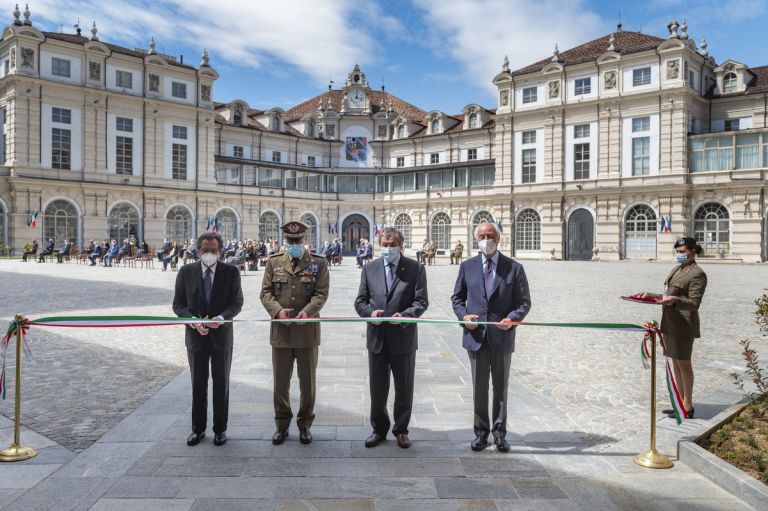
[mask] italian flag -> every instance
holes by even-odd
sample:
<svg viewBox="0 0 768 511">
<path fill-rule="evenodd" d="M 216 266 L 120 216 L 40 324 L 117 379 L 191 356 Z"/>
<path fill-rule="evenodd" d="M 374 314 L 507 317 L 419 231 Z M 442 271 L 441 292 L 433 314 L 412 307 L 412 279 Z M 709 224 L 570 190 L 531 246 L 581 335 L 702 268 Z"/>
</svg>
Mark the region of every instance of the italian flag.
<svg viewBox="0 0 768 511">
<path fill-rule="evenodd" d="M 39 210 L 32 213 L 31 212 L 29 223 L 28 221 L 28 226 L 33 227 L 31 228 L 36 228 L 37 224 L 37 217 L 40 211 Z"/>
</svg>

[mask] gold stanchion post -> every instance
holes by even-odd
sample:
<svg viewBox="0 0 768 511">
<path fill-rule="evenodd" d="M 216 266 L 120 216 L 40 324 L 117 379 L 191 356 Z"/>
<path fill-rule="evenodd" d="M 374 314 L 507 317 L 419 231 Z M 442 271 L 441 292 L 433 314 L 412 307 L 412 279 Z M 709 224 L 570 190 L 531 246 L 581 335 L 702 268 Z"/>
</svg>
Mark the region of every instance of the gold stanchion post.
<svg viewBox="0 0 768 511">
<path fill-rule="evenodd" d="M 30 447 L 22 445 L 20 438 L 21 414 L 21 365 L 23 337 L 24 336 L 22 325 L 26 320 L 25 316 L 18 314 L 15 319 L 17 323 L 16 342 L 16 363 L 15 386 L 15 408 L 14 437 L 12 445 L 4 450 L 0 451 L 0 462 L 9 462 L 26 460 L 35 456 L 38 454 L 36 450 Z"/>
<path fill-rule="evenodd" d="M 673 462 L 667 457 L 656 450 L 656 335 L 654 331 L 651 334 L 651 384 L 650 427 L 650 449 L 645 452 L 637 454 L 634 459 L 635 463 L 643 467 L 659 469 L 670 468 L 673 466 Z"/>
</svg>

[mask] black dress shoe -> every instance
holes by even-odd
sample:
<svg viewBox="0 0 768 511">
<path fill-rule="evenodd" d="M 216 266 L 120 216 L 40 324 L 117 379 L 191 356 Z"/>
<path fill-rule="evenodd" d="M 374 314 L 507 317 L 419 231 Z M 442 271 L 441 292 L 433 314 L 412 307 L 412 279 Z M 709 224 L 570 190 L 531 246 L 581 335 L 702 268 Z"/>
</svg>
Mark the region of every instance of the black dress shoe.
<svg viewBox="0 0 768 511">
<path fill-rule="evenodd" d="M 410 440 L 407 434 L 398 434 L 396 437 L 397 441 L 397 445 L 401 448 L 408 448 L 412 445 L 411 444 Z"/>
<path fill-rule="evenodd" d="M 220 432 L 222 433 L 215 433 L 213 442 L 215 446 L 220 446 L 224 445 L 227 441 L 227 437 L 225 432 Z"/>
<path fill-rule="evenodd" d="M 299 436 L 300 443 L 304 444 L 308 444 L 312 442 L 313 438 L 311 433 L 309 429 L 307 428 L 303 428 L 305 429 L 300 429 Z"/>
<path fill-rule="evenodd" d="M 666 409 L 661 411 L 665 414 L 669 418 L 675 418 L 674 410 L 670 409 Z M 690 410 L 686 411 L 688 420 L 689 419 L 693 419 L 694 417 L 695 409 L 693 408 Z"/>
<path fill-rule="evenodd" d="M 471 450 L 478 452 L 483 450 L 489 446 L 486 436 L 477 436 L 471 443 Z"/>
<path fill-rule="evenodd" d="M 272 439 L 272 443 L 275 445 L 279 445 L 283 443 L 288 436 L 288 431 L 286 430 L 277 430 L 273 435 Z"/>
<path fill-rule="evenodd" d="M 198 444 L 202 440 L 205 438 L 205 432 L 199 433 L 192 432 L 188 437 L 187 440 L 187 445 L 189 446 L 193 446 Z"/>
<path fill-rule="evenodd" d="M 505 438 L 501 437 L 502 438 L 497 438 L 496 437 L 495 442 L 497 449 L 498 452 L 502 452 L 505 453 L 510 451 L 510 446 L 508 442 Z"/>
<path fill-rule="evenodd" d="M 370 448 L 374 447 L 380 444 L 385 438 L 384 436 L 374 432 L 365 440 L 365 447 Z"/>
</svg>

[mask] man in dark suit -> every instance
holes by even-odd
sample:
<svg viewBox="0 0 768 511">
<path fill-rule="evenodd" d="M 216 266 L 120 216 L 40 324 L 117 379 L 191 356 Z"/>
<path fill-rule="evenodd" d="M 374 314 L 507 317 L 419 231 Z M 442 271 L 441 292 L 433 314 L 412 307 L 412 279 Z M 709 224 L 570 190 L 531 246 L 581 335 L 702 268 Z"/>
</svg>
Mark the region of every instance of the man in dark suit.
<svg viewBox="0 0 768 511">
<path fill-rule="evenodd" d="M 498 226 L 494 223 L 482 223 L 476 229 L 475 234 L 481 253 L 463 262 L 460 267 L 452 298 L 453 309 L 458 319 L 464 321 L 497 322 L 497 325 L 463 325 L 463 346 L 468 352 L 472 371 L 474 411 L 474 432 L 476 437 L 471 443 L 472 451 L 481 451 L 487 447 L 489 434 L 493 434 L 498 451 L 509 452 L 509 445 L 506 439 L 507 403 L 507 391 L 510 365 L 515 343 L 515 330 L 512 323 L 522 321 L 530 310 L 531 300 L 527 279 L 522 265 L 512 259 L 501 254 L 497 249 L 500 233 Z M 493 386 L 492 409 L 492 423 L 489 419 L 488 406 L 489 376 Z"/>
<path fill-rule="evenodd" d="M 54 253 L 54 247 L 55 247 L 53 239 L 49 239 L 44 250 L 40 255 L 37 263 L 41 263 L 45 262 L 45 256 L 52 256 Z"/>
<path fill-rule="evenodd" d="M 391 372 L 395 387 L 395 394 L 393 415 L 394 423 L 392 430 L 399 447 L 409 448 L 408 427 L 412 409 L 418 329 L 416 324 L 375 322 L 367 324 L 367 347 L 368 351 L 371 403 L 370 421 L 374 431 L 365 442 L 365 447 L 374 447 L 385 439 L 390 426 L 387 404 Z M 423 266 L 401 254 L 404 240 L 399 230 L 385 227 L 380 238 L 381 257 L 363 267 L 358 295 L 355 301 L 355 309 L 360 317 L 420 317 L 428 308 L 428 299 L 426 273 Z"/>
<path fill-rule="evenodd" d="M 227 440 L 226 434 L 228 415 L 229 381 L 233 344 L 233 324 L 224 321 L 232 320 L 242 309 L 243 297 L 239 270 L 234 266 L 218 261 L 219 255 L 223 250 L 223 241 L 218 233 L 206 232 L 199 237 L 197 243 L 201 257 L 201 263 L 185 265 L 179 270 L 176 281 L 173 311 L 178 317 L 195 318 L 212 318 L 215 322 L 187 326 L 185 339 L 192 380 L 192 431 L 187 440 L 188 446 L 196 445 L 204 438 L 207 425 L 207 398 L 209 363 L 213 385 L 213 428 L 215 445 L 223 445 Z"/>
<path fill-rule="evenodd" d="M 37 241 L 33 239 L 31 249 L 23 252 L 23 255 L 21 261 L 23 262 L 27 262 L 28 255 L 29 256 L 36 256 L 39 246 Z"/>
<path fill-rule="evenodd" d="M 63 258 L 70 255 L 72 246 L 74 242 L 69 240 L 64 240 L 64 245 L 59 251 L 57 255 L 57 264 L 63 264 Z"/>
</svg>

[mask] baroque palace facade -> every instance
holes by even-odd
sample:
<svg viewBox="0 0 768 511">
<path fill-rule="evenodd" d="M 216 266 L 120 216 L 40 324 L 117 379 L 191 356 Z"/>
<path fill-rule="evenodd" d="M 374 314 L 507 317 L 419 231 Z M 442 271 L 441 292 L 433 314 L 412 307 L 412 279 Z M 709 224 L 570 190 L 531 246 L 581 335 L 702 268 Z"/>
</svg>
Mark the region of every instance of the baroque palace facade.
<svg viewBox="0 0 768 511">
<path fill-rule="evenodd" d="M 0 178 L 0 239 L 16 253 L 33 238 L 77 239 L 137 237 L 155 245 L 163 238 L 190 239 L 215 223 L 225 238 L 280 239 L 279 224 L 291 218 L 309 223 L 313 247 L 338 236 L 350 252 L 361 237 L 372 239 L 380 225 L 393 225 L 403 230 L 411 254 L 429 237 L 443 254 L 459 238 L 473 250 L 472 230 L 480 221 L 496 221 L 503 229 L 501 248 L 519 259 L 671 259 L 674 238 L 694 234 L 710 257 L 750 261 L 766 260 L 766 173 L 768 165 L 768 67 L 751 68 L 731 59 L 719 64 L 689 38 L 685 24 L 669 23 L 667 39 L 621 30 L 514 71 L 505 63 L 493 82 L 498 89 L 498 104 L 490 109 L 471 102 L 458 115 L 423 110 L 383 90 L 373 90 L 357 65 L 339 90 L 332 89 L 289 109 L 254 110 L 243 100 L 213 102 L 213 86 L 218 76 L 205 53 L 197 67 L 150 49 L 128 49 L 100 41 L 95 23 L 89 35 L 40 32 L 18 8 L 0 43 L 0 109 L 2 132 Z M 37 211 L 36 228 L 29 224 Z"/>
</svg>

